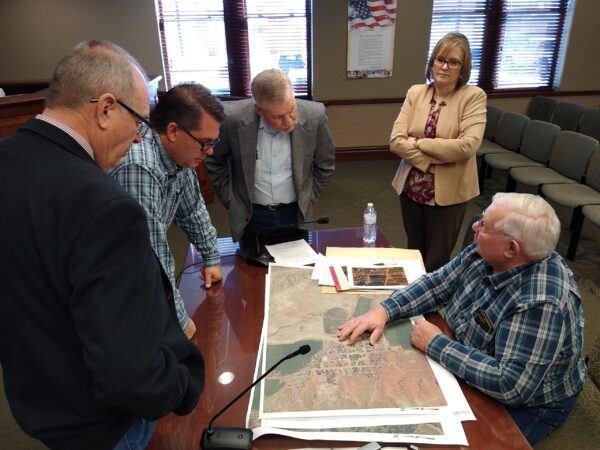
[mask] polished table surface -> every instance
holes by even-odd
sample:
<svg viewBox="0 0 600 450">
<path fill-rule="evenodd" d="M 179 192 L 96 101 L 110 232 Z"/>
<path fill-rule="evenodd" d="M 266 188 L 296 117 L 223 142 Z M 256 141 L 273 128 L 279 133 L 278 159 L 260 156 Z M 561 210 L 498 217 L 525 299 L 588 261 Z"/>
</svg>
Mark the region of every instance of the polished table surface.
<svg viewBox="0 0 600 450">
<path fill-rule="evenodd" d="M 148 450 L 185 450 L 198 449 L 202 431 L 214 415 L 252 382 L 263 321 L 266 268 L 253 266 L 246 263 L 245 259 L 235 255 L 236 245 L 229 239 L 218 239 L 221 252 L 223 280 L 206 291 L 198 274 L 200 265 L 183 270 L 180 283 L 180 290 L 190 316 L 195 322 L 198 330 L 193 339 L 203 353 L 206 366 L 206 377 L 204 390 L 195 409 L 187 416 L 179 417 L 172 414 L 160 420 Z M 478 421 L 462 422 L 470 447 L 419 444 L 419 448 L 456 449 L 462 448 L 494 450 L 514 450 L 531 448 L 502 405 L 489 397 L 459 381 L 461 387 Z M 315 250 L 324 254 L 327 247 L 362 247 L 362 228 L 309 232 L 308 241 Z M 321 441 L 305 441 L 270 434 L 254 441 L 253 449 L 283 449 L 307 447 L 361 447 L 364 443 Z M 216 420 L 214 426 L 244 427 L 249 397 L 249 392 Z M 425 316 L 449 334 L 448 329 L 442 317 L 438 313 Z M 234 373 L 234 380 L 228 385 L 220 384 L 216 378 L 224 372 Z M 190 250 L 186 258 L 185 267 L 201 260 L 198 254 Z M 380 247 L 390 246 L 385 236 L 378 230 L 376 245 Z"/>
</svg>

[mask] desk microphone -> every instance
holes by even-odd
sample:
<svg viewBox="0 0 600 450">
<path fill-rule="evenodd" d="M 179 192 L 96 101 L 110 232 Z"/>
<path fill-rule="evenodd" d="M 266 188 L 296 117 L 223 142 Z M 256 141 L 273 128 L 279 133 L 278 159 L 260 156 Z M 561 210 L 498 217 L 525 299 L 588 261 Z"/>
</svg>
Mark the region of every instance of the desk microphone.
<svg viewBox="0 0 600 450">
<path fill-rule="evenodd" d="M 252 430 L 247 428 L 217 427 L 213 428 L 212 423 L 225 411 L 284 361 L 295 357 L 299 355 L 304 355 L 310 352 L 311 348 L 309 345 L 301 345 L 298 349 L 281 359 L 230 402 L 211 419 L 207 428 L 203 430 L 200 446 L 202 450 L 246 450 L 251 448 L 253 435 Z"/>
<path fill-rule="evenodd" d="M 329 217 L 321 217 L 313 220 L 295 223 L 278 227 L 268 228 L 258 231 L 255 235 L 255 249 L 254 253 L 246 257 L 246 262 L 251 265 L 260 266 L 268 266 L 269 262 L 272 262 L 271 256 L 266 253 L 261 254 L 260 249 L 260 237 L 266 235 L 274 235 L 280 233 L 286 233 L 297 230 L 297 226 L 316 223 L 317 224 L 329 224 Z"/>
</svg>

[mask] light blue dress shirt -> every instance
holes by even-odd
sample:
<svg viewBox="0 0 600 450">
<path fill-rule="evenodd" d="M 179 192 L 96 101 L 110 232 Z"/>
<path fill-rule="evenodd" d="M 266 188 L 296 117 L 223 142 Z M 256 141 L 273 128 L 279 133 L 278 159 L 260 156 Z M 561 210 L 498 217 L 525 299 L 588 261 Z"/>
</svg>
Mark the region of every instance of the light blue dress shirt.
<svg viewBox="0 0 600 450">
<path fill-rule="evenodd" d="M 261 118 L 258 132 L 257 143 L 254 197 L 254 203 L 265 205 L 277 203 L 291 203 L 297 199 L 292 176 L 292 154 L 290 134 L 273 130 L 265 120 Z"/>
</svg>

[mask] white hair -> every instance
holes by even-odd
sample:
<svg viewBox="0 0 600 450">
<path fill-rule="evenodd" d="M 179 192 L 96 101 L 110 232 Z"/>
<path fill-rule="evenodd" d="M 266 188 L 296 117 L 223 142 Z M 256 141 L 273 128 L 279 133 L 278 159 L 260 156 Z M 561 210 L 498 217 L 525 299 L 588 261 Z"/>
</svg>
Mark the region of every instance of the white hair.
<svg viewBox="0 0 600 450">
<path fill-rule="evenodd" d="M 553 207 L 544 199 L 537 195 L 521 193 L 496 193 L 491 202 L 506 209 L 505 215 L 495 223 L 494 228 L 508 235 L 518 241 L 523 247 L 525 254 L 534 259 L 542 259 L 546 257 L 555 249 L 560 233 L 560 222 Z"/>
</svg>

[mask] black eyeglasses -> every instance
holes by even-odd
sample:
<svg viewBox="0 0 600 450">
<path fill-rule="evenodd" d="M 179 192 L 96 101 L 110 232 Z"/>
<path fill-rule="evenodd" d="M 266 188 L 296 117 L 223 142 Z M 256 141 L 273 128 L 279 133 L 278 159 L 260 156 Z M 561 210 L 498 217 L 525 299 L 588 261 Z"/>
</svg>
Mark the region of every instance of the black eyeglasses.
<svg viewBox="0 0 600 450">
<path fill-rule="evenodd" d="M 448 59 L 450 60 L 440 57 L 436 57 L 433 61 L 434 65 L 441 68 L 442 67 L 446 64 L 447 64 L 448 68 L 453 70 L 459 68 L 462 64 L 463 63 L 457 60 L 452 59 Z"/>
<path fill-rule="evenodd" d="M 137 130 L 136 134 L 141 138 L 153 127 L 152 123 L 134 110 L 126 104 L 118 99 L 116 99 L 116 102 L 132 115 L 141 122 L 137 125 Z M 100 100 L 97 98 L 93 98 L 89 100 L 92 103 L 96 103 Z"/>
<path fill-rule="evenodd" d="M 188 134 L 191 138 L 199 144 L 202 152 L 206 152 L 211 148 L 215 147 L 220 141 L 220 137 L 215 140 L 210 142 L 205 143 L 201 141 L 190 133 L 189 131 L 184 128 L 181 128 L 184 132 Z"/>
</svg>

